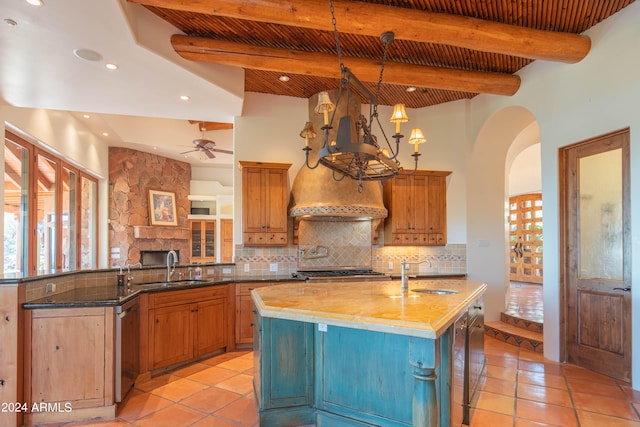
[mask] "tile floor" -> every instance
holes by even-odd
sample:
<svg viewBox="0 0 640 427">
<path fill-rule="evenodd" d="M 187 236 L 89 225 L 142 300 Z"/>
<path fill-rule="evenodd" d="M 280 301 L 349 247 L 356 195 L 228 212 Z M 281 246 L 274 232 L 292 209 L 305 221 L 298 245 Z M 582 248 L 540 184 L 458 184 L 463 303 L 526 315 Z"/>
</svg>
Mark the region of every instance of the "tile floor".
<svg viewBox="0 0 640 427">
<path fill-rule="evenodd" d="M 506 300 L 505 314 L 540 323 L 543 323 L 543 285 L 539 284 L 526 283 L 522 282 L 511 282 L 507 291 Z"/>
<path fill-rule="evenodd" d="M 488 361 L 486 375 L 472 413 L 471 427 L 539 427 L 550 426 L 573 427 L 640 427 L 640 392 L 634 392 L 627 384 L 573 365 L 555 363 L 544 359 L 540 354 L 518 348 L 485 336 L 485 353 Z M 84 426 L 199 427 L 258 427 L 258 416 L 252 389 L 252 373 L 253 354 L 249 352 L 234 352 L 211 358 L 154 378 L 137 386 L 119 408 L 116 421 L 67 424 L 63 426 Z"/>
</svg>

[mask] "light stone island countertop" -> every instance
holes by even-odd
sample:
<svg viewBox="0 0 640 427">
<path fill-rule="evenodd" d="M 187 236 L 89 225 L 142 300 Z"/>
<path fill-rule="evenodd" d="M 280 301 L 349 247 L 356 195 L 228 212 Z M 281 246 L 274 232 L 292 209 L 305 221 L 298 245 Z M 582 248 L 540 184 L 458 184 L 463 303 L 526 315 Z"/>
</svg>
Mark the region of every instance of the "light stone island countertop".
<svg viewBox="0 0 640 427">
<path fill-rule="evenodd" d="M 486 283 L 464 280 L 439 279 L 441 280 L 409 280 L 409 291 L 402 292 L 398 281 L 337 282 L 333 283 L 288 283 L 252 290 L 252 297 L 257 310 L 264 317 L 323 324 L 434 339 L 439 337 L 456 319 L 465 310 L 486 291 Z M 427 294 L 415 292 L 412 289 L 454 290 L 458 292 L 453 294 Z"/>
</svg>

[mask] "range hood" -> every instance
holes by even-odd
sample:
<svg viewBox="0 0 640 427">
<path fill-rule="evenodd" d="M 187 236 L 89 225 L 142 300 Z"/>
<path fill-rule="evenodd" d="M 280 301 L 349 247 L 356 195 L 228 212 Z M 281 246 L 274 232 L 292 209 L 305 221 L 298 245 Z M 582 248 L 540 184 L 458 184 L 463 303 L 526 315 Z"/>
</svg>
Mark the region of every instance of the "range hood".
<svg viewBox="0 0 640 427">
<path fill-rule="evenodd" d="M 388 212 L 384 206 L 383 199 L 382 185 L 380 181 L 362 181 L 362 192 L 358 191 L 358 181 L 347 177 L 336 176 L 341 181 L 336 181 L 332 170 L 322 165 L 318 165 L 315 169 L 309 169 L 304 163 L 293 181 L 291 192 L 290 215 L 298 219 L 313 220 L 347 221 L 379 219 L 387 217 Z M 357 117 L 360 112 L 360 104 L 351 96 L 348 107 L 346 102 L 336 103 L 338 90 L 328 92 L 332 100 L 337 104 L 336 117 L 344 116 L 348 108 L 351 115 Z M 322 115 L 315 113 L 314 109 L 318 102 L 318 93 L 309 98 L 309 121 L 313 123 L 314 129 L 321 129 L 324 124 Z M 309 155 L 309 164 L 314 165 L 318 160 L 318 153 L 322 147 L 323 139 L 322 133 L 318 131 L 318 136 L 309 140 L 309 145 L 312 149 Z M 335 139 L 337 131 L 335 127 L 329 132 L 330 140 Z"/>
<path fill-rule="evenodd" d="M 363 181 L 362 193 L 357 190 L 357 181 L 347 178 L 337 182 L 332 177 L 333 171 L 321 165 L 312 170 L 304 166 L 299 171 L 292 185 L 290 215 L 304 220 L 325 220 L 340 221 L 369 220 L 379 218 L 386 218 L 388 213 L 383 203 L 382 184 L 378 181 Z"/>
</svg>

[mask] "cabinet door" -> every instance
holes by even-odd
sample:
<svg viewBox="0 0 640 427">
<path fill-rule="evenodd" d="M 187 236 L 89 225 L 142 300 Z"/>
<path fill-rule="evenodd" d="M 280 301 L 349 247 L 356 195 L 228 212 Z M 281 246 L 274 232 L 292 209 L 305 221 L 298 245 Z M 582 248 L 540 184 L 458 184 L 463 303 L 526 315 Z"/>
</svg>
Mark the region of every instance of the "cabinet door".
<svg viewBox="0 0 640 427">
<path fill-rule="evenodd" d="M 190 246 L 191 252 L 190 257 L 192 261 L 195 259 L 202 257 L 202 221 L 190 221 L 190 240 L 191 238 Z"/>
<path fill-rule="evenodd" d="M 446 177 L 442 176 L 430 176 L 428 180 L 428 189 L 427 187 L 428 201 L 427 206 L 428 210 L 427 214 L 429 225 L 428 233 L 437 233 L 443 235 L 446 233 Z"/>
<path fill-rule="evenodd" d="M 408 233 L 411 227 L 412 208 L 411 205 L 412 204 L 411 185 L 409 177 L 404 175 L 400 175 L 393 179 L 392 188 L 393 195 L 392 196 L 390 209 L 392 210 L 393 219 L 392 224 L 392 233 Z"/>
<path fill-rule="evenodd" d="M 216 220 L 210 221 L 203 221 L 203 237 L 204 257 L 207 261 L 215 261 L 216 257 Z"/>
<path fill-rule="evenodd" d="M 236 344 L 249 344 L 253 343 L 254 326 L 254 312 L 253 314 L 254 307 L 251 295 L 243 295 L 237 297 L 237 308 L 238 312 L 236 318 Z"/>
<path fill-rule="evenodd" d="M 220 235 L 221 247 L 220 262 L 225 263 L 229 263 L 233 261 L 233 220 L 229 219 L 222 219 L 221 222 L 221 237 Z"/>
<path fill-rule="evenodd" d="M 149 311 L 150 345 L 150 363 L 151 369 L 155 369 L 188 360 L 193 358 L 193 338 L 191 318 L 191 309 L 190 304 L 181 304 L 178 305 L 153 309 Z"/>
<path fill-rule="evenodd" d="M 195 356 L 198 357 L 226 347 L 227 338 L 226 334 L 227 328 L 227 298 L 218 298 L 194 304 L 195 320 Z"/>
<path fill-rule="evenodd" d="M 248 167 L 243 170 L 243 203 L 242 207 L 243 213 L 243 233 L 258 233 L 263 231 L 263 226 L 265 222 L 264 213 L 264 206 L 266 196 L 264 192 L 263 177 L 262 169 Z"/>
<path fill-rule="evenodd" d="M 265 207 L 266 231 L 273 233 L 285 233 L 287 230 L 287 170 L 279 169 L 267 169 L 265 172 L 265 191 L 267 195 L 267 202 Z"/>
<path fill-rule="evenodd" d="M 429 201 L 430 196 L 428 183 L 430 178 L 430 176 L 418 175 L 416 176 L 410 176 L 412 198 L 411 213 L 411 233 L 427 233 L 430 226 L 430 219 L 429 214 L 430 210 Z"/>
</svg>

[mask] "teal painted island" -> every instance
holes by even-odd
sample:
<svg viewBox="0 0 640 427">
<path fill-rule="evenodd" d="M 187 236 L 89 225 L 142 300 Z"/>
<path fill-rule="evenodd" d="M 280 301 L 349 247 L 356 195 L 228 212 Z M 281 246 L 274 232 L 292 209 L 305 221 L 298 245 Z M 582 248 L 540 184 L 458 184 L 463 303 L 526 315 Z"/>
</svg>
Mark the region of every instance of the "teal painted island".
<svg viewBox="0 0 640 427">
<path fill-rule="evenodd" d="M 460 424 L 461 419 L 455 412 L 460 402 L 454 402 L 455 377 L 461 375 L 456 365 L 466 361 L 457 360 L 453 350 L 456 320 L 481 306 L 486 284 L 464 280 L 428 280 L 424 281 L 409 281 L 409 290 L 402 291 L 399 281 L 318 283 L 292 283 L 253 290 L 252 297 L 256 308 L 254 382 L 261 427 L 281 427 L 311 425 L 323 427 L 406 426 L 423 427 L 442 427 Z"/>
</svg>

